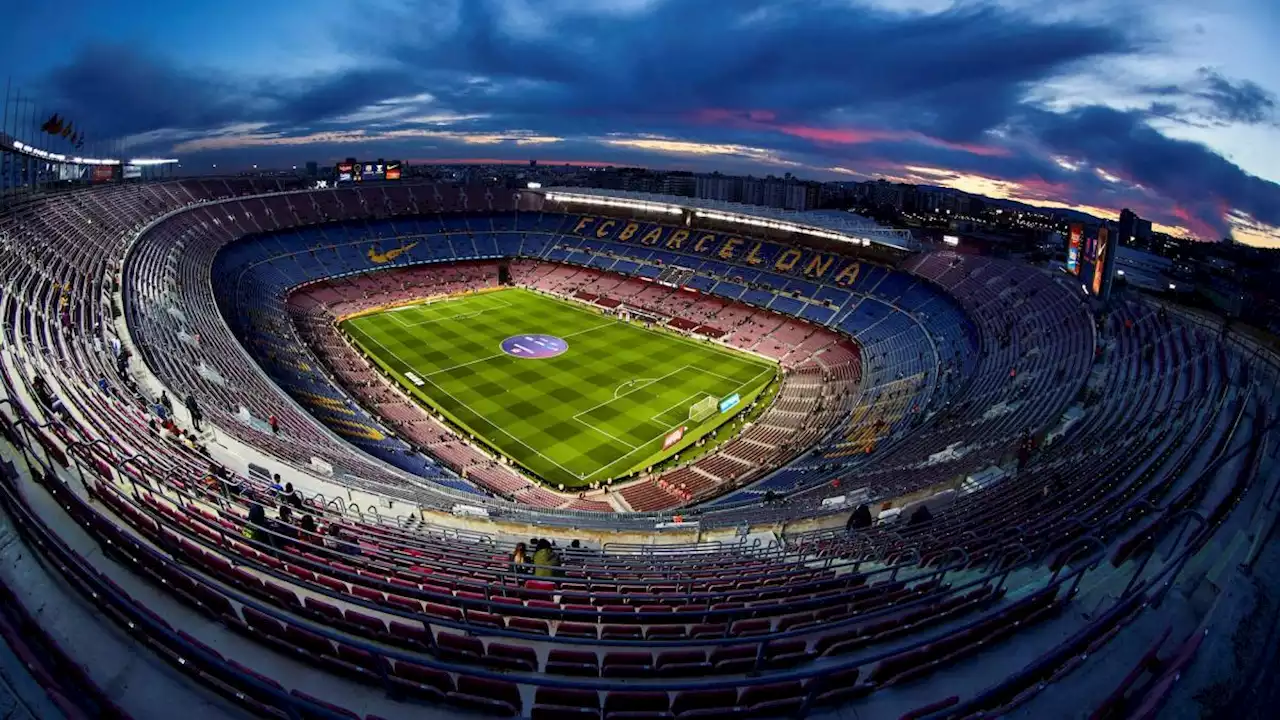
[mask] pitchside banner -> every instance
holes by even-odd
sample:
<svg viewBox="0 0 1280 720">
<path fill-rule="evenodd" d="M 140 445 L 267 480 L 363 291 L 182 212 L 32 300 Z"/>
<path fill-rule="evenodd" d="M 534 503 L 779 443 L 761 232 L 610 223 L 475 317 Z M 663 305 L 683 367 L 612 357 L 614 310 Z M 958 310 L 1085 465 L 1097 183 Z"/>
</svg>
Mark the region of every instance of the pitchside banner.
<svg viewBox="0 0 1280 720">
<path fill-rule="evenodd" d="M 719 411 L 722 413 L 726 412 L 738 405 L 740 401 L 740 397 L 739 393 L 735 393 L 720 401 L 719 406 Z"/>
<path fill-rule="evenodd" d="M 667 450 L 682 439 L 686 431 L 686 426 L 681 426 L 667 435 L 664 440 L 663 445 L 663 450 Z"/>
</svg>

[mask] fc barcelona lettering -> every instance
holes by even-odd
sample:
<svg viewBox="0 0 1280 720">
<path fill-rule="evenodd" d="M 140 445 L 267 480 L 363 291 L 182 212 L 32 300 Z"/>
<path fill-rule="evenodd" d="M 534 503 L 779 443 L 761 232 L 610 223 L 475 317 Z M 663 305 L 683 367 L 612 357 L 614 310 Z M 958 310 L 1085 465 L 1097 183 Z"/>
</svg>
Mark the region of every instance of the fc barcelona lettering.
<svg viewBox="0 0 1280 720">
<path fill-rule="evenodd" d="M 846 287 L 854 285 L 861 275 L 861 267 L 857 261 L 832 253 L 786 246 L 765 241 L 749 240 L 740 236 L 701 231 L 658 224 L 581 215 L 574 223 L 570 234 L 580 237 L 653 247 L 676 253 L 695 255 L 745 266 L 759 268 L 779 274 L 796 276 Z"/>
</svg>

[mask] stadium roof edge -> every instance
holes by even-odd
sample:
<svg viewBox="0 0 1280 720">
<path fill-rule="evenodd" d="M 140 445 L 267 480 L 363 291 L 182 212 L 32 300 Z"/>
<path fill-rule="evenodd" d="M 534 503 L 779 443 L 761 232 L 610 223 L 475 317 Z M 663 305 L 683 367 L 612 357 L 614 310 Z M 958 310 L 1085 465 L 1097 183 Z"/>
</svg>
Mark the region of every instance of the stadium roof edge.
<svg viewBox="0 0 1280 720">
<path fill-rule="evenodd" d="M 553 201 L 636 209 L 649 212 L 688 213 L 707 219 L 805 234 L 867 246 L 872 243 L 906 251 L 917 251 L 922 247 L 908 230 L 887 228 L 869 219 L 850 212 L 800 212 L 746 204 L 643 192 L 575 187 L 530 188 L 528 192 L 538 193 Z"/>
</svg>

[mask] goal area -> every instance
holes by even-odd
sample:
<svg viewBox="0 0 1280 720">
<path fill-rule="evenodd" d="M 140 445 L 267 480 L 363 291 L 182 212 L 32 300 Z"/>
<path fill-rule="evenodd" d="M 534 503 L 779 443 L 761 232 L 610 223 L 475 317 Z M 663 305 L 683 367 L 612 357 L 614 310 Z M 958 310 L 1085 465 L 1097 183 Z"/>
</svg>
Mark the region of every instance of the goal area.
<svg viewBox="0 0 1280 720">
<path fill-rule="evenodd" d="M 689 409 L 689 417 L 690 421 L 697 422 L 706 419 L 718 411 L 718 399 L 709 395 L 704 398 L 692 404 Z"/>
</svg>

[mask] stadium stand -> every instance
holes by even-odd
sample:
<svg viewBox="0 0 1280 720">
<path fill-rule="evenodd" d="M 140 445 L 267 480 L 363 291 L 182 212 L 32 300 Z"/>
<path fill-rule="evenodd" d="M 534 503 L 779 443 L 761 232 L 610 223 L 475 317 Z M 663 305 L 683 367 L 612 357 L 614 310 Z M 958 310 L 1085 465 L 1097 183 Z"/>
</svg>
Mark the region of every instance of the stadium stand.
<svg viewBox="0 0 1280 720">
<path fill-rule="evenodd" d="M 3 439 L 21 461 L 1 474 L 0 505 L 24 543 L 36 548 L 72 593 L 198 689 L 251 715 L 297 718 L 406 717 L 423 711 L 545 718 L 713 718 L 831 716 L 852 705 L 867 716 L 982 717 L 1024 711 L 1035 717 L 1118 637 L 1143 638 L 1130 677 L 1089 702 L 1103 713 L 1140 715 L 1160 706 L 1204 639 L 1203 618 L 1168 593 L 1191 559 L 1223 550 L 1218 534 L 1255 506 L 1275 471 L 1276 360 L 1238 338 L 1133 297 L 1097 321 L 1068 283 L 1016 263 L 938 251 L 908 256 L 898 267 L 709 232 L 700 237 L 654 222 L 525 209 L 493 191 L 417 185 L 303 191 L 255 180 L 203 180 L 97 189 L 37 201 L 3 217 Z M 512 258 L 513 281 L 578 301 L 619 303 L 667 318 L 670 326 L 779 359 L 786 371 L 778 400 L 754 427 L 710 456 L 619 490 L 623 504 L 557 495 L 500 465 L 407 402 L 357 359 L 328 321 L 336 311 L 493 285 L 498 257 Z M 49 695 L 68 717 L 118 715 L 90 669 L 60 674 Z M 521 568 L 511 554 L 530 531 L 557 540 L 558 567 Z M 226 446 L 283 469 L 309 492 L 290 497 L 261 466 L 228 467 Z M 67 665 L 57 639 L 39 642 L 28 667 Z M 157 397 L 155 378 L 172 394 L 173 411 Z"/>
</svg>

